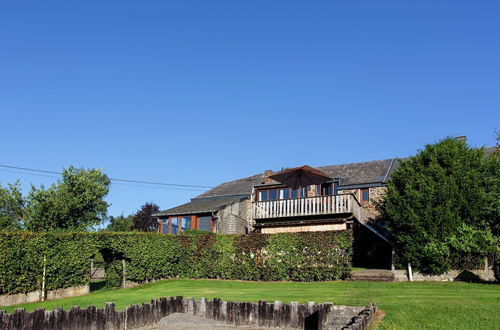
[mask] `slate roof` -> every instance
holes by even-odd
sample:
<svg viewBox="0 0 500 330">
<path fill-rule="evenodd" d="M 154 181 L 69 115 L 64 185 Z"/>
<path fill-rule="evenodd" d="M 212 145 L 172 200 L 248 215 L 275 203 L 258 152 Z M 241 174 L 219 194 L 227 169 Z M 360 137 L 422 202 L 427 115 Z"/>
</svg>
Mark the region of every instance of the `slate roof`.
<svg viewBox="0 0 500 330">
<path fill-rule="evenodd" d="M 173 208 L 162 211 L 153 215 L 159 217 L 169 215 L 177 215 L 200 214 L 211 213 L 225 206 L 241 201 L 241 198 L 227 199 L 197 200 L 192 200 L 191 202 L 177 206 Z"/>
<path fill-rule="evenodd" d="M 340 187 L 344 186 L 359 185 L 377 183 L 385 183 L 394 169 L 400 162 L 396 159 L 388 159 L 386 160 L 382 160 L 366 162 L 330 166 L 318 167 L 316 168 L 318 169 L 331 177 L 340 179 Z"/>
<path fill-rule="evenodd" d="M 263 182 L 264 178 L 263 174 L 259 174 L 223 183 L 202 194 L 195 197 L 195 199 L 200 198 L 206 198 L 218 196 L 237 195 L 251 195 L 252 187 L 255 185 L 261 184 Z"/>
<path fill-rule="evenodd" d="M 349 164 L 315 167 L 331 177 L 340 179 L 340 187 L 355 185 L 374 184 L 378 183 L 382 184 L 386 182 L 390 175 L 400 162 L 396 159 L 381 160 Z M 207 198 L 219 196 L 236 195 L 250 195 L 254 185 L 258 185 L 263 183 L 264 178 L 263 174 L 258 174 L 252 176 L 224 183 L 194 198 L 194 199 L 203 198 Z"/>
<path fill-rule="evenodd" d="M 191 202 L 158 213 L 154 216 L 194 214 L 210 213 L 230 204 L 241 201 L 241 199 L 250 197 L 253 186 L 263 184 L 264 178 L 263 173 L 223 183 L 193 198 Z M 359 187 L 385 184 L 394 170 L 398 167 L 402 159 L 395 158 L 391 159 L 328 166 L 314 167 L 333 178 L 339 178 L 339 188 Z M 494 151 L 496 147 L 489 147 L 484 149 L 487 156 Z"/>
</svg>

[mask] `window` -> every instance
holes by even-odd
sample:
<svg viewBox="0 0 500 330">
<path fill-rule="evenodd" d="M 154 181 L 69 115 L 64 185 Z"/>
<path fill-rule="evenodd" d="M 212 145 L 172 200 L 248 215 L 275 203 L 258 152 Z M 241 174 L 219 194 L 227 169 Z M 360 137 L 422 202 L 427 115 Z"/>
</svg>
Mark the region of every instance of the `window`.
<svg viewBox="0 0 500 330">
<path fill-rule="evenodd" d="M 168 234 L 169 226 L 169 219 L 167 218 L 168 219 L 163 219 L 162 222 L 162 233 L 164 234 Z"/>
<path fill-rule="evenodd" d="M 260 201 L 277 200 L 278 195 L 278 191 L 275 189 L 269 189 L 265 190 L 259 191 L 258 196 L 258 200 Z"/>
<path fill-rule="evenodd" d="M 324 184 L 320 184 L 307 187 L 301 187 L 296 189 L 290 188 L 281 188 L 269 189 L 261 190 L 257 191 L 257 201 L 269 201 L 291 199 L 304 198 L 308 197 L 308 193 L 309 189 L 314 189 L 316 196 L 330 196 L 336 194 L 336 183 L 328 183 Z"/>
<path fill-rule="evenodd" d="M 211 216 L 203 216 L 197 217 L 197 221 L 193 222 L 193 216 L 184 216 L 180 217 L 171 217 L 168 219 L 163 219 L 161 233 L 166 234 L 170 233 L 173 234 L 178 234 L 185 231 L 193 229 L 197 229 L 207 231 L 211 231 L 212 227 L 212 220 Z"/>
<path fill-rule="evenodd" d="M 367 188 L 363 189 L 360 189 L 360 193 L 361 201 L 364 202 L 368 202 L 369 200 L 369 189 Z"/>
<path fill-rule="evenodd" d="M 277 198 L 277 191 L 273 189 L 274 190 L 268 190 L 268 200 L 276 200 Z"/>
<path fill-rule="evenodd" d="M 333 185 L 335 184 L 331 183 L 323 183 L 325 184 L 321 184 L 321 195 L 324 196 L 329 196 L 334 195 L 334 190 Z"/>
<path fill-rule="evenodd" d="M 181 231 L 184 231 L 192 229 L 191 226 L 191 217 L 189 216 L 187 217 L 182 217 L 181 227 Z"/>
<path fill-rule="evenodd" d="M 179 232 L 179 219 L 177 217 L 173 217 L 172 219 L 171 217 L 171 233 L 176 234 L 180 233 Z"/>
<path fill-rule="evenodd" d="M 287 188 L 283 189 L 280 189 L 279 192 L 279 199 L 288 199 L 289 197 L 289 189 Z"/>
<path fill-rule="evenodd" d="M 198 229 L 204 231 L 211 231 L 211 216 L 202 216 L 198 217 Z"/>
</svg>

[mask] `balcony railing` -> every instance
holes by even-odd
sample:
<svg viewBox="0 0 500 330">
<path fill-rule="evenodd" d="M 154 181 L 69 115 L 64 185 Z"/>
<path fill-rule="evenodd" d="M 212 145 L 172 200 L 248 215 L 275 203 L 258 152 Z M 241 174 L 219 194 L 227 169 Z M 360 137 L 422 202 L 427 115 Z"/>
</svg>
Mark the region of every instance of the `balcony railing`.
<svg viewBox="0 0 500 330">
<path fill-rule="evenodd" d="M 357 219 L 361 219 L 362 210 L 360 205 L 354 195 L 350 194 L 344 194 L 335 196 L 322 196 L 294 199 L 253 202 L 252 214 L 254 219 L 262 219 L 306 216 L 340 214 L 353 214 Z"/>
</svg>

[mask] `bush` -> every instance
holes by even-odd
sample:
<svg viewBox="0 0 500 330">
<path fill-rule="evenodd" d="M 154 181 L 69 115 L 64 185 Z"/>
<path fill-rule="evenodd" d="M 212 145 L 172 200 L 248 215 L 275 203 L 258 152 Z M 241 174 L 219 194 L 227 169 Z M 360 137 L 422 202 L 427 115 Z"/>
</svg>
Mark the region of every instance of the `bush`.
<svg viewBox="0 0 500 330">
<path fill-rule="evenodd" d="M 500 283 L 500 252 L 496 251 L 498 252 L 496 253 L 493 261 L 493 270 L 496 281 Z"/>
<path fill-rule="evenodd" d="M 0 288 L 0 293 L 23 293 L 38 290 L 42 287 L 43 268 L 46 267 L 46 286 L 47 290 L 87 284 L 90 264 L 90 258 L 98 252 L 93 233 L 41 233 L 20 232 L 16 233 L 0 233 L 0 240 Z"/>
<path fill-rule="evenodd" d="M 293 233 L 267 235 L 261 234 L 239 235 L 220 235 L 204 232 L 187 232 L 180 235 L 159 235 L 155 233 L 130 232 L 126 233 L 98 232 L 34 233 L 26 232 L 0 233 L 0 283 L 0 293 L 24 293 L 39 290 L 42 282 L 44 265 L 46 269 L 46 290 L 89 284 L 90 259 L 101 254 L 106 266 L 107 286 L 120 286 L 122 273 L 122 260 L 126 261 L 126 278 L 131 281 L 142 282 L 167 278 L 200 278 L 279 281 L 285 280 L 306 281 L 335 280 L 345 278 L 349 275 L 352 249 L 352 237 L 349 231 L 335 232 Z"/>
</svg>

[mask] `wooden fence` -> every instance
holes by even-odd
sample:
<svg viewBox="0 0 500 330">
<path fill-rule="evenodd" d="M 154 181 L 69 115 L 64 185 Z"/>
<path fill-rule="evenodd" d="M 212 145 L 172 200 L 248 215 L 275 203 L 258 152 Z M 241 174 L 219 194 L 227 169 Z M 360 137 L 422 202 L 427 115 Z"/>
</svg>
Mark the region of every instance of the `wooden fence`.
<svg viewBox="0 0 500 330">
<path fill-rule="evenodd" d="M 361 207 L 355 196 L 351 194 L 343 194 L 334 196 L 322 196 L 303 198 L 268 201 L 260 201 L 254 202 L 252 210 L 254 219 L 278 218 L 285 217 L 310 216 L 315 215 L 344 214 L 352 214 L 361 221 L 362 214 Z"/>
<path fill-rule="evenodd" d="M 0 329 L 7 330 L 26 330 L 30 329 L 45 330 L 87 329 L 91 330 L 118 329 L 131 329 L 156 323 L 162 318 L 174 313 L 184 313 L 208 318 L 235 325 L 250 325 L 263 327 L 325 329 L 335 328 L 350 329 L 367 329 L 370 322 L 376 310 L 376 306 L 362 307 L 334 306 L 330 303 L 318 304 L 313 303 L 301 304 L 295 302 L 284 304 L 278 301 L 273 303 L 262 301 L 256 303 L 223 301 L 216 299 L 209 301 L 204 298 L 196 301 L 192 298 L 184 300 L 181 296 L 152 300 L 151 304 L 133 305 L 121 311 L 116 310 L 114 303 L 107 303 L 105 309 L 99 309 L 92 305 L 87 308 L 73 307 L 67 311 L 57 307 L 52 311 L 38 309 L 33 312 L 27 312 L 23 309 L 16 309 L 14 313 L 10 314 L 0 310 Z M 342 313 L 350 315 L 345 323 L 332 326 L 331 321 L 342 319 Z"/>
</svg>

